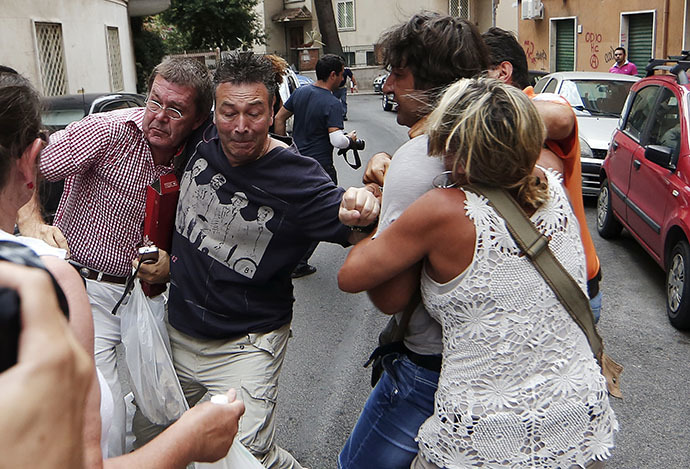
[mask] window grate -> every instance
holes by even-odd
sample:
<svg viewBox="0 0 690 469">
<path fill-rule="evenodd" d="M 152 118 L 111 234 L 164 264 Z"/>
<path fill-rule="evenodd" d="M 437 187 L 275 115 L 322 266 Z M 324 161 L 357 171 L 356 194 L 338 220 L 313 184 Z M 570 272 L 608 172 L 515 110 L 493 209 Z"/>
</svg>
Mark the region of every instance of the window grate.
<svg viewBox="0 0 690 469">
<path fill-rule="evenodd" d="M 459 17 L 465 19 L 469 19 L 469 0 L 449 0 L 449 15 L 455 17 Z"/>
<path fill-rule="evenodd" d="M 337 14 L 336 16 L 337 26 L 339 30 L 355 29 L 354 10 L 354 0 L 343 0 L 337 2 L 336 6 L 336 10 Z"/>
<path fill-rule="evenodd" d="M 120 91 L 124 90 L 124 81 L 123 76 L 121 54 L 119 36 L 119 31 L 117 27 L 107 27 L 107 39 L 109 59 L 109 72 L 112 91 Z"/>
<path fill-rule="evenodd" d="M 39 65 L 41 72 L 41 78 L 43 90 L 43 94 L 47 96 L 55 96 L 67 94 L 66 74 L 64 63 L 64 50 L 61 25 L 53 23 L 35 23 L 37 41 L 38 45 Z"/>
</svg>

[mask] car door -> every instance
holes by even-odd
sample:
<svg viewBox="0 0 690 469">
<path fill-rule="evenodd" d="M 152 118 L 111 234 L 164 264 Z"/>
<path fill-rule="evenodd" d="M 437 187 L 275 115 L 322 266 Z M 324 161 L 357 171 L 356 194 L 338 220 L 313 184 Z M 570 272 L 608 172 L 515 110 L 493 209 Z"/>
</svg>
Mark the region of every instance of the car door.
<svg viewBox="0 0 690 469">
<path fill-rule="evenodd" d="M 609 180 L 611 206 L 619 218 L 628 224 L 628 206 L 626 202 L 630 187 L 630 176 L 633 160 L 643 154 L 642 140 L 660 90 L 659 85 L 649 85 L 638 90 L 630 96 L 632 102 L 625 107 L 630 110 L 625 114 L 614 136 L 608 154 L 608 161 L 607 176 Z"/>
<path fill-rule="evenodd" d="M 632 166 L 630 174 L 630 187 L 628 195 L 628 223 L 630 227 L 640 239 L 655 256 L 660 259 L 662 255 L 663 243 L 661 239 L 661 229 L 663 224 L 665 212 L 671 190 L 670 182 L 671 170 L 645 158 L 643 147 L 642 153 L 636 153 L 632 161 Z M 679 98 L 673 90 L 664 86 L 661 90 L 650 117 L 646 134 L 643 139 L 644 147 L 649 145 L 663 145 L 677 152 L 677 146 L 673 135 L 677 135 L 680 128 Z"/>
</svg>

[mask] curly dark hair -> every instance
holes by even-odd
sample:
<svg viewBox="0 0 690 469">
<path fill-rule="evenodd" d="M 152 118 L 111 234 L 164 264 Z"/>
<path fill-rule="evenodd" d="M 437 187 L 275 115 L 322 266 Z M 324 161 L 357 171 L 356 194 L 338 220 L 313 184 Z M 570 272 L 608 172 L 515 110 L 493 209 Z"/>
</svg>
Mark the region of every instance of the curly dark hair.
<svg viewBox="0 0 690 469">
<path fill-rule="evenodd" d="M 41 130 L 41 103 L 40 96 L 28 80 L 9 67 L 0 66 L 0 188 L 6 183 L 12 162 L 21 156 L 26 148 L 38 137 Z"/>
<path fill-rule="evenodd" d="M 273 101 L 278 84 L 276 80 L 276 73 L 273 62 L 267 56 L 255 54 L 252 52 L 233 52 L 226 57 L 221 63 L 215 72 L 214 81 L 215 86 L 225 83 L 242 84 L 263 83 L 268 91 L 269 102 Z"/>
<path fill-rule="evenodd" d="M 459 79 L 473 77 L 488 68 L 488 53 L 476 26 L 466 20 L 430 12 L 423 12 L 413 16 L 409 21 L 383 34 L 380 40 L 383 50 L 384 65 L 388 68 L 408 67 L 413 74 L 415 89 L 429 91 L 432 98 L 437 97 L 445 87 Z"/>
</svg>

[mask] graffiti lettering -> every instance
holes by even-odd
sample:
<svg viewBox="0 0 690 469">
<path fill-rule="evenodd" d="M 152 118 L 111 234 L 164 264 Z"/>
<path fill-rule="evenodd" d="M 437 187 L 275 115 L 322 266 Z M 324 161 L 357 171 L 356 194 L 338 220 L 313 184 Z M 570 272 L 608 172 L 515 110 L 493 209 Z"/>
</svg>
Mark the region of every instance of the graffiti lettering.
<svg viewBox="0 0 690 469">
<path fill-rule="evenodd" d="M 587 32 L 585 35 L 585 41 L 589 43 L 600 43 L 602 40 L 602 35 L 599 33 Z"/>
<path fill-rule="evenodd" d="M 526 39 L 523 43 L 528 62 L 535 63 L 536 63 L 536 59 L 533 56 L 535 46 L 533 42 Z"/>
<path fill-rule="evenodd" d="M 525 51 L 528 61 L 528 63 L 535 64 L 539 61 L 547 61 L 547 55 L 545 50 L 535 51 L 535 45 L 532 41 L 526 40 L 523 43 Z"/>
<path fill-rule="evenodd" d="M 608 63 L 614 61 L 614 48 L 611 46 L 610 45 L 609 51 L 605 53 L 605 62 Z"/>
<path fill-rule="evenodd" d="M 593 54 L 590 59 L 590 64 L 591 68 L 596 69 L 598 68 L 599 64 L 599 59 L 597 55 Z"/>
</svg>

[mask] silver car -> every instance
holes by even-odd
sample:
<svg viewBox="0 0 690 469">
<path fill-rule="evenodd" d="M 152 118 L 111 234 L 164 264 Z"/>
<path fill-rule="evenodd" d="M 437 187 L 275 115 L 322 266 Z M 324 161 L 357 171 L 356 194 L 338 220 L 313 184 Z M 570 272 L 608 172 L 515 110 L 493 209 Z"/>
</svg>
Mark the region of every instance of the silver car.
<svg viewBox="0 0 690 469">
<path fill-rule="evenodd" d="M 599 189 L 599 173 L 613 133 L 618 123 L 629 89 L 640 77 L 597 72 L 557 72 L 545 76 L 539 80 L 534 89 L 536 93 L 555 93 L 564 97 L 571 105 L 574 110 L 578 123 L 581 152 L 582 178 L 583 196 L 597 196 Z"/>
</svg>

